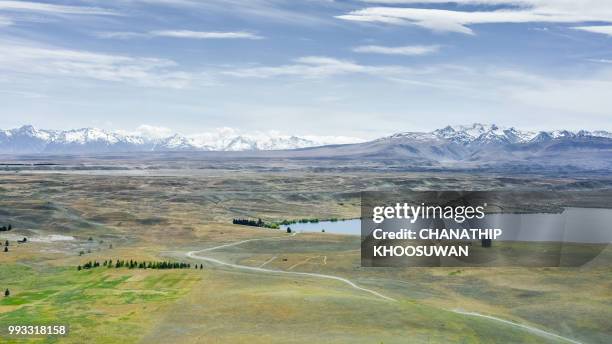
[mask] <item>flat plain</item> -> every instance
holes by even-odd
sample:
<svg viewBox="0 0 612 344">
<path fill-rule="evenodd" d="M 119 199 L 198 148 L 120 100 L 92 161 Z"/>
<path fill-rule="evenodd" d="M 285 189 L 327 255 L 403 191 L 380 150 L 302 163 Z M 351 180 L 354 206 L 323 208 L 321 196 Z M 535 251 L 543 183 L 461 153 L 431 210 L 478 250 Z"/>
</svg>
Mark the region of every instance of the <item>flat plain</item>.
<svg viewBox="0 0 612 344">
<path fill-rule="evenodd" d="M 611 189 L 612 181 L 606 176 L 505 175 L 452 172 L 416 172 L 342 167 L 343 162 L 329 162 L 313 167 L 304 162 L 215 161 L 179 168 L 182 162 L 173 160 L 160 169 L 161 161 L 117 169 L 113 161 L 86 161 L 87 168 L 7 168 L 0 176 L 0 224 L 12 223 L 13 231 L 0 233 L 2 241 L 9 240 L 9 252 L 0 252 L 0 290 L 9 289 L 12 295 L 0 299 L 0 325 L 65 324 L 71 327 L 68 336 L 28 339 L 11 336 L 0 330 L 2 343 L 306 343 L 313 342 L 336 343 L 612 343 L 612 249 L 606 248 L 597 260 L 579 268 L 366 268 L 360 267 L 359 237 L 326 233 L 300 233 L 292 236 L 277 229 L 232 225 L 232 218 L 260 218 L 266 222 L 310 218 L 355 218 L 360 216 L 360 190 L 481 190 L 526 189 L 553 190 Z M 109 259 L 186 262 L 199 268 L 163 270 L 104 267 L 77 271 L 77 265 Z M 21 236 L 30 238 L 27 243 L 16 243 Z M 339 168 L 323 168 L 331 164 Z"/>
</svg>

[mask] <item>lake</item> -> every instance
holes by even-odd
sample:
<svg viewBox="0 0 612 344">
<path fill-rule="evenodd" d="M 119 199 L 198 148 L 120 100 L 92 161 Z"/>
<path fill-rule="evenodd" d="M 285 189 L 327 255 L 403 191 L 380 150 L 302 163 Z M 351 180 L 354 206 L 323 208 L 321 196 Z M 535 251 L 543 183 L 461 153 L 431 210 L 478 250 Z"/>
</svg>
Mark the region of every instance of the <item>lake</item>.
<svg viewBox="0 0 612 344">
<path fill-rule="evenodd" d="M 361 219 L 348 219 L 350 220 L 326 221 L 322 221 L 315 223 L 298 223 L 287 225 L 282 225 L 281 228 L 285 230 L 289 227 L 295 232 L 321 232 L 324 228 L 326 233 L 342 234 L 349 235 L 361 235 Z"/>
<path fill-rule="evenodd" d="M 612 209 L 588 208 L 577 208 L 571 207 L 558 214 L 543 213 L 529 214 L 489 214 L 482 220 L 474 221 L 468 224 L 445 223 L 446 228 L 501 228 L 504 232 L 499 240 L 514 241 L 597 243 L 612 243 Z M 321 232 L 324 228 L 326 233 L 353 235 L 361 235 L 361 219 L 351 219 L 342 221 L 321 221 L 317 223 L 297 223 L 281 227 L 284 231 L 288 226 L 295 232 Z M 387 221 L 388 225 L 381 227 L 395 230 L 399 228 L 434 228 L 431 223 L 424 220 L 419 221 L 415 224 L 410 224 L 403 220 Z M 372 221 L 368 220 L 369 225 L 374 226 Z M 379 224 L 370 228 L 379 228 Z M 440 223 L 435 228 L 441 228 Z"/>
</svg>

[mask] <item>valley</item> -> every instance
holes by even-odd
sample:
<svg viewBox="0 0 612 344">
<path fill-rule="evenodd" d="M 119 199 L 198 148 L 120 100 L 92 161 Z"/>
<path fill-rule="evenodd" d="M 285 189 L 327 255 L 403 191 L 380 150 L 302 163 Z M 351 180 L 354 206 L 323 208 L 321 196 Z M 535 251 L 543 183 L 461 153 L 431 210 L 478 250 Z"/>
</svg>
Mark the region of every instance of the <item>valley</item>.
<svg viewBox="0 0 612 344">
<path fill-rule="evenodd" d="M 412 342 L 433 343 L 457 342 L 606 343 L 612 338 L 612 330 L 609 326 L 612 252 L 608 246 L 599 261 L 577 268 L 361 268 L 358 236 L 316 232 L 292 234 L 279 230 L 231 224 L 233 218 L 242 217 L 275 221 L 308 218 L 356 218 L 360 216 L 359 190 L 427 190 L 433 188 L 576 190 L 587 188 L 609 189 L 611 181 L 603 176 L 569 177 L 545 175 L 513 176 L 461 173 L 360 171 L 356 163 L 354 169 L 317 171 L 293 161 L 244 162 L 229 159 L 208 161 L 213 168 L 150 169 L 161 160 L 132 161 L 122 169 L 108 172 L 99 166 L 118 166 L 116 162 L 98 157 L 83 160 L 69 159 L 84 169 L 3 171 L 0 175 L 1 221 L 12 224 L 9 253 L 0 253 L 1 288 L 9 288 L 12 296 L 0 300 L 0 324 L 62 321 L 70 326 L 70 335 L 50 340 L 42 338 L 30 341 L 44 343 L 112 343 L 120 339 L 123 343 L 210 342 L 294 343 L 301 342 L 403 343 L 408 335 Z M 90 261 L 111 260 L 172 261 L 203 265 L 203 269 L 156 270 L 152 269 L 105 268 L 77 271 L 76 267 Z M 15 237 L 42 238 L 16 245 Z M 167 167 L 180 163 L 176 160 L 165 160 Z M 22 341 L 4 336 L 9 343 Z"/>
</svg>

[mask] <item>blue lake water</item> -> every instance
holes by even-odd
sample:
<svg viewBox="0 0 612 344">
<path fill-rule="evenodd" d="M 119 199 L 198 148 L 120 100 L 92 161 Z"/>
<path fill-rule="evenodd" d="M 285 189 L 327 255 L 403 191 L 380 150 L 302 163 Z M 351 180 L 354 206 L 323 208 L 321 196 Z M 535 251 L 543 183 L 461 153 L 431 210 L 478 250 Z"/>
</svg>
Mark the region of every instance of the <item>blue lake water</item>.
<svg viewBox="0 0 612 344">
<path fill-rule="evenodd" d="M 289 227 L 295 232 L 299 233 L 302 232 L 320 232 L 324 229 L 326 233 L 330 233 L 350 235 L 361 235 L 361 219 L 348 219 L 350 220 L 336 221 L 321 221 L 317 223 L 297 223 L 289 225 L 284 225 L 280 227 L 285 230 Z"/>
<path fill-rule="evenodd" d="M 503 229 L 503 234 L 499 240 L 520 241 L 539 241 L 562 242 L 591 243 L 612 243 L 612 209 L 586 208 L 567 208 L 560 214 L 541 213 L 531 214 L 489 214 L 482 220 L 469 224 L 446 224 L 446 228 L 499 228 Z M 330 233 L 350 235 L 361 235 L 361 219 L 352 219 L 341 221 L 321 221 L 317 223 L 297 223 L 280 227 L 285 230 L 289 227 L 295 232 L 320 232 L 324 229 L 326 233 Z M 433 228 L 432 223 L 418 222 L 412 225 L 405 222 L 388 221 L 388 226 L 382 226 L 383 230 L 387 228 L 394 231 L 400 228 Z M 374 225 L 372 221 L 368 219 L 367 223 L 373 228 L 380 227 L 380 225 Z M 439 226 L 435 228 L 444 228 Z"/>
</svg>

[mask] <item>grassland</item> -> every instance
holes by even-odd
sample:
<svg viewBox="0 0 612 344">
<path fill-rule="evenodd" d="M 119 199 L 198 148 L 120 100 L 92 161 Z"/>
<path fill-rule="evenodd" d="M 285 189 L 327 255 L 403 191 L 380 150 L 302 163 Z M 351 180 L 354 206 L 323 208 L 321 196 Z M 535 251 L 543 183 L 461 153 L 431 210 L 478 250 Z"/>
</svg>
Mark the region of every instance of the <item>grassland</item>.
<svg viewBox="0 0 612 344">
<path fill-rule="evenodd" d="M 545 343 L 564 342 L 497 321 L 455 313 L 457 309 L 485 314 L 544 330 L 584 343 L 608 343 L 612 341 L 612 269 L 609 262 L 576 268 L 361 268 L 358 238 L 328 234 L 300 234 L 291 238 L 277 230 L 231 225 L 232 217 L 262 218 L 267 221 L 307 218 L 350 218 L 359 216 L 359 190 L 372 190 L 469 188 L 474 189 L 527 188 L 578 188 L 585 181 L 566 178 L 482 176 L 453 174 L 281 171 L 232 169 L 226 166 L 192 173 L 163 173 L 132 175 L 12 172 L 0 175 L 0 223 L 13 223 L 11 234 L 35 238 L 58 233 L 75 239 L 62 241 L 40 240 L 18 245 L 12 240 L 9 253 L 0 253 L 0 289 L 9 288 L 12 296 L 0 300 L 0 325 L 61 323 L 70 325 L 69 336 L 27 340 L 0 335 L 0 342 L 19 343 L 270 343 L 345 342 L 368 343 Z M 137 270 L 105 268 L 77 272 L 76 266 L 88 260 L 120 259 L 189 261 L 186 252 L 254 238 L 259 240 L 210 252 L 209 256 L 232 263 L 284 271 L 311 272 L 339 276 L 393 298 L 396 302 L 385 301 L 336 281 L 312 277 L 243 271 L 205 262 L 203 270 Z"/>
</svg>

